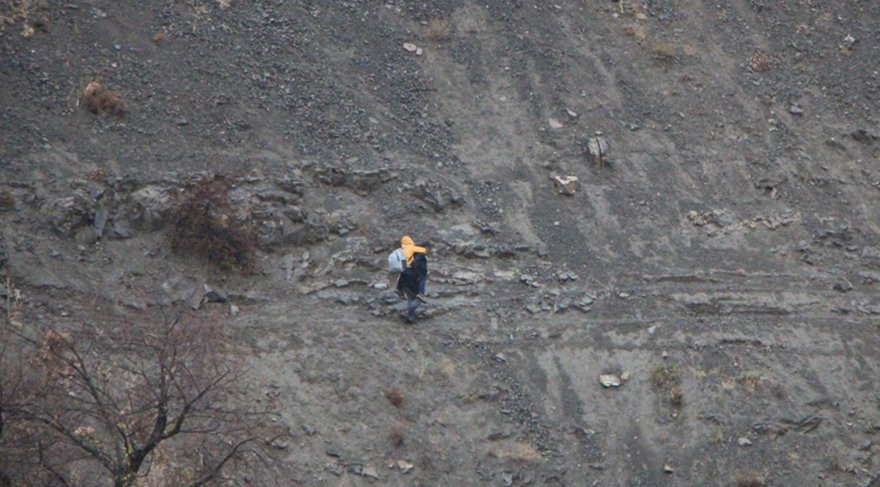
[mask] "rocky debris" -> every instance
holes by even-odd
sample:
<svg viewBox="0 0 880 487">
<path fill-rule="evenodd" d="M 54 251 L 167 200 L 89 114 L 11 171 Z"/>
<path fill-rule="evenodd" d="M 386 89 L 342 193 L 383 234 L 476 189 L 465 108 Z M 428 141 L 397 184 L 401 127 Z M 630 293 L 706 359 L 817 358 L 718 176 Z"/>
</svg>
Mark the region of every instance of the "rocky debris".
<svg viewBox="0 0 880 487">
<path fill-rule="evenodd" d="M 414 44 L 409 42 L 404 42 L 403 45 L 404 50 L 408 51 L 409 52 L 414 53 L 419 56 L 423 54 L 423 49 Z"/>
<path fill-rule="evenodd" d="M 551 178 L 558 192 L 565 195 L 570 196 L 576 194 L 580 187 L 579 179 L 577 176 L 569 175 L 565 176 L 557 175 L 552 175 Z"/>
<path fill-rule="evenodd" d="M 742 447 L 750 446 L 752 443 L 748 438 L 744 437 L 740 437 L 737 441 L 737 444 Z"/>
<path fill-rule="evenodd" d="M 89 224 L 93 218 L 93 207 L 95 202 L 85 195 L 78 192 L 70 196 L 55 199 L 48 205 L 48 212 L 49 222 L 54 233 L 61 237 L 70 237 L 74 235 L 75 231 Z"/>
<path fill-rule="evenodd" d="M 663 468 L 664 473 L 669 474 L 675 473 L 673 467 L 669 464 L 665 464 Z"/>
<path fill-rule="evenodd" d="M 560 129 L 564 127 L 564 124 L 554 118 L 549 118 L 548 120 L 548 124 L 550 128 L 555 130 Z"/>
<path fill-rule="evenodd" d="M 880 141 L 880 135 L 875 134 L 868 131 L 864 129 L 858 129 L 848 134 L 851 138 L 860 143 L 868 145 L 878 141 Z"/>
<path fill-rule="evenodd" d="M 379 476 L 377 471 L 375 467 L 371 466 L 365 466 L 361 471 L 361 475 L 365 477 L 375 479 L 379 479 Z"/>
<path fill-rule="evenodd" d="M 397 463 L 397 467 L 405 474 L 407 473 L 414 468 L 414 464 L 407 462 L 403 460 L 398 460 Z"/>
<path fill-rule="evenodd" d="M 414 196 L 424 202 L 429 204 L 433 211 L 438 212 L 442 212 L 452 207 L 460 206 L 462 202 L 462 197 L 454 188 L 434 180 L 428 180 L 419 178 L 412 186 Z"/>
<path fill-rule="evenodd" d="M 132 193 L 129 198 L 129 202 L 125 210 L 125 222 L 131 222 L 132 226 L 138 230 L 150 232 L 158 230 L 164 226 L 175 203 L 175 191 L 169 188 L 153 185 L 148 185 Z"/>
<path fill-rule="evenodd" d="M 801 106 L 794 104 L 796 105 L 791 105 L 789 109 L 789 113 L 796 116 L 801 116 L 804 114 L 804 110 Z"/>
<path fill-rule="evenodd" d="M 598 134 L 597 136 L 589 138 L 586 143 L 586 150 L 588 159 L 593 163 L 601 167 L 606 164 L 609 152 L 609 147 L 605 138 Z"/>
</svg>

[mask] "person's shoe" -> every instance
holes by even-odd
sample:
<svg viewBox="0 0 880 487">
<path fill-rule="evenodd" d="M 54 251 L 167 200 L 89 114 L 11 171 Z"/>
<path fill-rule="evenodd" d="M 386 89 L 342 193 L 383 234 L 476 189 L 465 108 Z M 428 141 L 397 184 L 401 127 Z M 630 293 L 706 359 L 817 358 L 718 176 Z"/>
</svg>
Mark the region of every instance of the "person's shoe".
<svg viewBox="0 0 880 487">
<path fill-rule="evenodd" d="M 422 294 L 418 294 L 416 297 L 418 300 L 424 303 L 427 303 L 427 298 Z"/>
</svg>

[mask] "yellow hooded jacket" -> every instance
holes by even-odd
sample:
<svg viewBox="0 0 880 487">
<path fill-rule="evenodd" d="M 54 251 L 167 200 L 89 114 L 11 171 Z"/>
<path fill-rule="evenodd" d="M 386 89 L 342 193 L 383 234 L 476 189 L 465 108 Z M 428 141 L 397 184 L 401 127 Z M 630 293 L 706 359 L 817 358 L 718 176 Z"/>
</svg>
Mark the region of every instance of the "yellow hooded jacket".
<svg viewBox="0 0 880 487">
<path fill-rule="evenodd" d="M 426 254 L 428 249 L 415 245 L 411 237 L 407 236 L 403 236 L 401 239 L 401 247 L 403 251 L 406 261 L 408 268 L 412 263 L 415 253 L 419 253 Z"/>
</svg>

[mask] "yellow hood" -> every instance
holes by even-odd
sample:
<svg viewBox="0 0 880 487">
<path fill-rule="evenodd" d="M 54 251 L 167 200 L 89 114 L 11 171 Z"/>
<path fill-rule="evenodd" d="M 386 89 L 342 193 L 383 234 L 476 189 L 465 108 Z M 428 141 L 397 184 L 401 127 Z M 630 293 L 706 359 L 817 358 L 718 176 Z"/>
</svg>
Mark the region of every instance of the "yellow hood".
<svg viewBox="0 0 880 487">
<path fill-rule="evenodd" d="M 427 250 L 426 248 L 414 245 L 414 242 L 412 238 L 408 236 L 403 236 L 401 239 L 401 247 L 407 262 L 407 266 L 411 265 L 413 259 L 414 253 L 421 253 L 426 254 Z"/>
</svg>

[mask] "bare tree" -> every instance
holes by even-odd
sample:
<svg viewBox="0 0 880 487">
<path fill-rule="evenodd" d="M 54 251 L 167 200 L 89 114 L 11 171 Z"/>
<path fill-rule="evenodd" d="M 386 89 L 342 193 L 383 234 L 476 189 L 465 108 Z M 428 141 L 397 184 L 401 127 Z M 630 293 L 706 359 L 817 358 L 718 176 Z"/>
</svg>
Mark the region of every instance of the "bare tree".
<svg viewBox="0 0 880 487">
<path fill-rule="evenodd" d="M 164 484 L 199 486 L 250 473 L 270 471 L 264 449 L 268 441 L 262 427 L 269 410 L 242 406 L 240 366 L 228 357 L 226 337 L 218 320 L 189 318 L 180 312 L 162 312 L 158 318 L 112 325 L 89 323 L 64 331 L 45 326 L 37 336 L 14 331 L 13 336 L 29 345 L 31 352 L 27 370 L 39 371 L 37 383 L 27 401 L 13 401 L 3 411 L 27 422 L 29 432 L 27 449 L 36 470 L 52 484 L 77 485 L 76 474 L 87 475 L 93 486 L 95 478 L 104 478 L 115 487 L 134 485 L 138 479 L 148 477 Z"/>
</svg>

